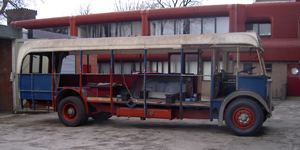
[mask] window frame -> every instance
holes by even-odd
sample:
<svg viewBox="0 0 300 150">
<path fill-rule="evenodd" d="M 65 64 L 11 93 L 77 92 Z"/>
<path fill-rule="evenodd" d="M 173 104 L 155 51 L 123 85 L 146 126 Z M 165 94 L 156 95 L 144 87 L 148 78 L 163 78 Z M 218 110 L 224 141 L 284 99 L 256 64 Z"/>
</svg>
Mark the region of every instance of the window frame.
<svg viewBox="0 0 300 150">
<path fill-rule="evenodd" d="M 181 20 L 183 22 L 186 20 L 193 19 L 201 19 L 201 29 L 200 34 L 204 33 L 203 32 L 204 23 L 203 22 L 204 19 L 210 18 L 214 20 L 214 32 L 211 33 L 217 33 L 217 18 L 222 17 L 228 17 L 228 19 L 230 19 L 229 16 L 214 16 L 212 17 L 209 16 L 205 17 L 201 17 L 185 18 L 173 19 L 171 18 L 167 19 L 153 20 L 149 20 L 151 26 L 151 22 L 153 22 L 157 21 L 157 24 L 160 24 L 160 34 L 151 34 L 156 32 L 151 30 L 153 29 L 150 27 L 150 35 L 166 35 L 164 34 L 163 33 L 164 30 L 163 21 L 173 21 L 174 25 L 174 31 L 173 35 L 177 35 L 177 24 L 179 21 L 177 20 Z M 185 27 L 184 23 L 182 23 L 183 32 L 180 34 L 190 34 L 191 23 L 187 21 L 188 22 L 188 26 L 186 25 Z M 230 30 L 231 29 L 228 29 L 228 34 Z M 230 28 L 230 25 L 227 26 Z M 208 33 L 210 33 L 209 31 Z M 194 34 L 193 32 L 192 34 Z M 230 23 L 230 20 L 229 21 Z"/>
<path fill-rule="evenodd" d="M 251 23 L 247 23 L 245 24 L 245 28 L 246 32 L 253 31 L 257 33 L 260 37 L 271 37 L 272 35 L 272 23 L 270 22 L 255 22 Z M 270 35 L 261 35 L 260 30 L 260 25 L 262 25 L 263 24 L 269 24 L 270 26 Z M 253 30 L 254 29 L 250 30 L 247 30 L 247 26 L 249 25 L 253 25 L 251 26 L 255 25 L 256 23 L 258 27 L 257 26 L 257 31 Z"/>
<path fill-rule="evenodd" d="M 46 53 L 45 54 L 41 53 L 30 53 L 28 54 L 23 58 L 20 70 L 20 74 L 47 74 L 51 73 L 51 69 L 52 65 L 51 64 L 53 63 L 50 63 L 51 58 L 52 58 L 50 54 Z M 37 72 L 33 72 L 33 59 L 34 55 L 37 56 L 39 56 L 38 60 L 37 60 L 39 64 L 38 65 L 38 70 Z M 23 69 L 24 62 L 28 55 L 29 57 L 29 64 L 28 62 L 29 71 L 28 73 L 24 73 Z M 44 62 L 43 60 L 44 58 L 48 58 L 47 73 L 44 73 L 43 70 L 43 62 Z M 47 57 L 44 57 L 45 56 Z"/>
<path fill-rule="evenodd" d="M 265 66 L 267 74 L 268 73 L 272 73 L 272 69 L 273 67 L 272 63 L 266 63 Z M 267 65 L 270 65 L 270 67 L 267 67 Z M 269 69 L 268 70 L 268 68 L 269 68 Z"/>
</svg>

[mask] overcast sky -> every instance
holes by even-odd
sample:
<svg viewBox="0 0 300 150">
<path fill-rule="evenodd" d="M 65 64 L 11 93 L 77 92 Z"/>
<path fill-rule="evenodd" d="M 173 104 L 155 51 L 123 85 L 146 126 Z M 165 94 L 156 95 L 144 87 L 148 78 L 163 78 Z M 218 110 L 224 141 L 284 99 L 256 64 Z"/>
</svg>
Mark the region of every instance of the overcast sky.
<svg viewBox="0 0 300 150">
<path fill-rule="evenodd" d="M 113 4 L 114 0 L 62 0 L 45 0 L 43 4 L 41 1 L 37 0 L 37 1 L 36 5 L 30 6 L 30 10 L 31 9 L 37 10 L 37 14 L 36 18 L 38 19 L 47 18 L 59 17 L 64 16 L 68 16 L 75 15 L 76 10 L 78 10 L 80 6 L 81 5 L 85 3 L 90 3 L 92 7 L 90 12 L 94 14 L 97 13 L 112 12 Z M 209 0 L 205 2 L 204 1 L 204 5 L 228 4 L 238 4 L 236 3 L 243 4 L 249 4 L 253 3 L 253 0 Z"/>
</svg>

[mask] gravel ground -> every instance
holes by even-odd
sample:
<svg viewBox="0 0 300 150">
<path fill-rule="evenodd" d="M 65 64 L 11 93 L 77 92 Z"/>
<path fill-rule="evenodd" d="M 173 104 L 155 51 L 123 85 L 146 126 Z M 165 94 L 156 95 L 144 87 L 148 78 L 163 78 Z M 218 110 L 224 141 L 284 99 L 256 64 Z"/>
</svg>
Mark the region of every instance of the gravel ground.
<svg viewBox="0 0 300 150">
<path fill-rule="evenodd" d="M 289 100 L 285 101 L 275 101 L 275 110 L 273 113 L 273 117 L 267 120 L 257 135 L 249 137 L 241 137 L 233 135 L 228 131 L 225 125 L 218 127 L 216 119 L 212 123 L 208 120 L 192 120 L 188 119 L 180 120 L 176 120 L 148 119 L 143 121 L 138 118 L 113 117 L 107 121 L 97 122 L 90 118 L 87 124 L 77 127 L 65 127 L 58 119 L 57 113 L 35 114 L 19 114 L 4 118 L 0 118 L 0 149 L 10 150 L 27 149 L 33 150 L 37 149 L 128 149 L 179 149 L 224 150 L 239 149 L 248 150 L 257 149 L 267 150 L 282 149 L 284 150 L 291 149 L 295 150 L 300 149 L 300 100 Z"/>
</svg>

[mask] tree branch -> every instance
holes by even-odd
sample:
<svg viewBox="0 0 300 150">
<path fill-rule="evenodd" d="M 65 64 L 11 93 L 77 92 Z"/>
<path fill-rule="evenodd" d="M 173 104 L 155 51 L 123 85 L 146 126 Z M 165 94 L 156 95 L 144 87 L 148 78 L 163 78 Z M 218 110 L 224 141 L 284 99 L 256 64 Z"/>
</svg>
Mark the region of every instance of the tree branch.
<svg viewBox="0 0 300 150">
<path fill-rule="evenodd" d="M 8 0 L 3 0 L 3 4 L 1 10 L 0 11 L 0 15 L 2 15 L 4 13 L 6 6 L 7 8 Z"/>
<path fill-rule="evenodd" d="M 162 4 L 162 0 L 157 0 L 157 2 L 162 6 L 160 7 L 164 8 L 166 7 Z"/>
</svg>

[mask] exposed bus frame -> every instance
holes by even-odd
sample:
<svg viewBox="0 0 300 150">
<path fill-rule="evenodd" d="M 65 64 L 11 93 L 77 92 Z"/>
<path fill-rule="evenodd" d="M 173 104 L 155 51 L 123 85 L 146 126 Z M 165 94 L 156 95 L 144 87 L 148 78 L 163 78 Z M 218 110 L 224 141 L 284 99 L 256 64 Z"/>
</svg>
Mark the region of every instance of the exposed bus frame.
<svg viewBox="0 0 300 150">
<path fill-rule="evenodd" d="M 54 111 L 58 111 L 58 106 L 62 99 L 61 94 L 67 91 L 75 91 L 82 99 L 85 106 L 85 113 L 90 115 L 88 103 L 100 111 L 106 112 L 112 115 L 133 117 L 152 118 L 162 118 L 169 119 L 178 118 L 211 119 L 219 119 L 219 125 L 222 125 L 225 108 L 236 98 L 240 96 L 245 96 L 254 98 L 262 105 L 267 113 L 265 117 L 270 117 L 272 109 L 271 103 L 271 98 L 267 101 L 267 97 L 263 98 L 257 93 L 250 91 L 237 91 L 229 95 L 221 101 L 214 98 L 214 78 L 216 65 L 215 60 L 219 55 L 221 47 L 223 52 L 230 52 L 237 51 L 237 67 L 239 64 L 239 53 L 248 52 L 255 48 L 257 52 L 262 72 L 262 76 L 266 76 L 266 73 L 262 56 L 263 50 L 260 39 L 256 33 L 226 33 L 222 34 L 183 35 L 136 37 L 99 38 L 91 39 L 79 39 L 57 40 L 44 40 L 29 42 L 25 43 L 20 49 L 17 62 L 17 74 L 20 74 L 22 61 L 27 54 L 31 53 L 48 52 L 52 53 L 51 93 L 52 99 L 52 103 L 46 104 L 46 106 L 52 106 Z M 126 108 L 118 106 L 114 106 L 113 95 L 113 74 L 114 64 L 113 62 L 115 51 L 119 51 L 123 54 L 144 54 L 144 69 L 147 70 L 147 54 L 156 53 L 162 53 L 161 50 L 168 52 L 180 52 L 181 56 L 181 65 L 180 74 L 172 75 L 180 77 L 180 95 L 179 110 L 174 110 L 173 115 L 171 109 L 155 109 L 147 108 L 146 92 L 144 92 L 144 108 Z M 189 52 L 210 51 L 211 48 L 211 84 L 210 107 L 206 110 L 183 110 L 182 87 L 183 76 L 188 76 L 183 74 L 184 62 L 183 56 L 184 52 Z M 89 96 L 83 92 L 82 77 L 82 55 L 95 54 L 96 50 L 100 54 L 111 54 L 110 79 L 110 101 L 105 105 L 106 102 L 88 100 Z M 79 88 L 69 87 L 64 88 L 56 92 L 55 77 L 55 52 L 67 52 L 80 55 L 80 63 L 79 84 Z M 34 110 L 35 108 L 35 92 L 50 92 L 48 91 L 38 91 L 33 89 L 33 82 L 34 75 L 31 73 L 31 89 L 24 90 L 22 86 L 19 91 L 22 94 L 28 94 L 27 98 L 21 95 L 21 104 L 23 108 L 22 99 L 26 99 L 31 98 Z M 144 91 L 146 88 L 146 76 L 150 75 L 143 71 L 144 81 Z M 238 70 L 237 68 L 236 83 L 238 88 Z M 218 109 L 218 115 L 213 114 L 214 109 Z M 22 80 L 20 75 L 20 84 Z M 199 77 L 204 75 L 195 75 Z"/>
</svg>

